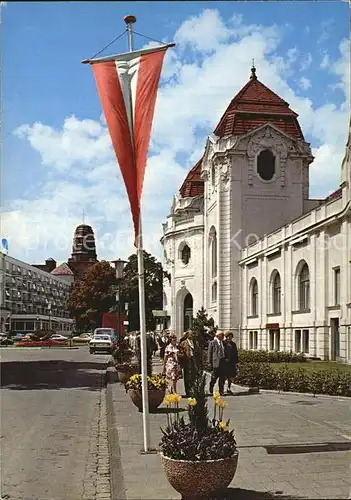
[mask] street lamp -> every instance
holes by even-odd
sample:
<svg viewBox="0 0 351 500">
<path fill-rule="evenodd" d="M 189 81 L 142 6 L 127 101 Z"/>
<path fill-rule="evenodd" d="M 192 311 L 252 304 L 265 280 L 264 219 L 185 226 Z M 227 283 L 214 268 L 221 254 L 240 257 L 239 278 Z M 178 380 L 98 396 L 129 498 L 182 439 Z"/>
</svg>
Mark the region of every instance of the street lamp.
<svg viewBox="0 0 351 500">
<path fill-rule="evenodd" d="M 52 314 L 51 306 L 52 306 L 51 302 L 48 302 L 48 306 L 49 318 L 49 330 L 50 332 L 52 328 L 51 319 L 51 312 Z"/>
<path fill-rule="evenodd" d="M 117 334 L 120 339 L 120 304 L 119 287 L 120 281 L 123 277 L 123 272 L 125 265 L 128 262 L 121 260 L 123 259 L 118 259 L 114 261 L 111 261 L 114 266 L 116 279 L 117 283 L 117 287 L 115 295 L 116 300 L 117 312 Z"/>
</svg>

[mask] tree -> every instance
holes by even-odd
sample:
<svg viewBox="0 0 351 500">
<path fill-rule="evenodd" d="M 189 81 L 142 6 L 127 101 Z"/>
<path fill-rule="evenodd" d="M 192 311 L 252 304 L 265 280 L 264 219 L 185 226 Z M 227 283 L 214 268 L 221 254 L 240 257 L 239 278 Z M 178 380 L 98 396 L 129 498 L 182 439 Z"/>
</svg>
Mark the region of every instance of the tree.
<svg viewBox="0 0 351 500">
<path fill-rule="evenodd" d="M 163 273 L 162 264 L 156 260 L 157 259 L 144 250 L 144 270 L 146 323 L 147 329 L 151 330 L 155 329 L 156 322 L 151 310 L 162 309 L 163 305 Z M 120 285 L 120 295 L 122 304 L 128 302 L 128 309 L 129 331 L 140 330 L 139 315 L 139 294 L 137 254 L 131 254 L 124 269 L 123 279 Z"/>
<path fill-rule="evenodd" d="M 115 304 L 115 297 L 116 281 L 115 272 L 108 262 L 102 261 L 91 266 L 84 275 L 79 280 L 75 282 L 68 302 L 68 307 L 76 322 L 77 330 L 93 329 L 101 326 L 102 314 L 109 311 Z"/>
<path fill-rule="evenodd" d="M 215 327 L 213 318 L 208 318 L 208 314 L 204 308 L 205 307 L 201 307 L 193 321 L 192 329 L 194 333 L 196 346 L 197 346 L 196 353 L 196 363 L 198 368 L 202 369 L 206 364 L 207 348 L 209 340 L 212 338 L 211 333 L 215 332 L 217 328 Z"/>
</svg>

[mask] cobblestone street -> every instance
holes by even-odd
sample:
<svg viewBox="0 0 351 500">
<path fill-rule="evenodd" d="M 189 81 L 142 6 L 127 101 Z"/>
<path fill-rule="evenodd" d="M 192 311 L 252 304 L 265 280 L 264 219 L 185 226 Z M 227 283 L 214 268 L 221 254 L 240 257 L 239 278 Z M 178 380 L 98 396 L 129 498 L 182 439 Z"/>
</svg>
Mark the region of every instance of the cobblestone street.
<svg viewBox="0 0 351 500">
<path fill-rule="evenodd" d="M 78 349 L 1 349 L 1 498 L 8 500 L 95 500 L 110 499 L 109 470 L 106 418 L 106 408 L 104 379 L 108 356 L 103 355 L 91 356 L 86 348 Z"/>
</svg>

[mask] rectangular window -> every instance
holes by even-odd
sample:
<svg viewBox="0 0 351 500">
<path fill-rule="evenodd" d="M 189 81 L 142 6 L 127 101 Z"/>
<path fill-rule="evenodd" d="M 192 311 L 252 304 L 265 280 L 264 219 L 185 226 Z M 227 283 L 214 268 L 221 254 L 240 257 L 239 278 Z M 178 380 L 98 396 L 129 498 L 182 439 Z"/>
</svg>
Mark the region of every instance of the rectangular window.
<svg viewBox="0 0 351 500">
<path fill-rule="evenodd" d="M 300 353 L 301 351 L 301 330 L 295 330 L 295 351 L 296 353 Z"/>
<path fill-rule="evenodd" d="M 253 331 L 250 331 L 249 334 L 249 349 L 253 349 Z"/>
<path fill-rule="evenodd" d="M 269 350 L 273 351 L 274 349 L 274 330 L 270 330 L 269 333 Z"/>
<path fill-rule="evenodd" d="M 254 331 L 253 334 L 253 349 L 258 349 L 258 331 Z"/>
<path fill-rule="evenodd" d="M 275 335 L 275 350 L 278 351 L 280 350 L 280 330 L 276 330 Z"/>
<path fill-rule="evenodd" d="M 269 330 L 269 350 L 273 351 L 274 350 L 279 351 L 280 349 L 280 330 Z"/>
<path fill-rule="evenodd" d="M 14 324 L 14 330 L 20 333 L 22 333 L 25 329 L 25 325 L 23 321 L 15 321 Z"/>
<path fill-rule="evenodd" d="M 302 352 L 305 353 L 309 353 L 309 330 L 303 330 L 302 333 Z"/>
<path fill-rule="evenodd" d="M 340 268 L 335 268 L 334 271 L 334 305 L 340 305 Z"/>
</svg>

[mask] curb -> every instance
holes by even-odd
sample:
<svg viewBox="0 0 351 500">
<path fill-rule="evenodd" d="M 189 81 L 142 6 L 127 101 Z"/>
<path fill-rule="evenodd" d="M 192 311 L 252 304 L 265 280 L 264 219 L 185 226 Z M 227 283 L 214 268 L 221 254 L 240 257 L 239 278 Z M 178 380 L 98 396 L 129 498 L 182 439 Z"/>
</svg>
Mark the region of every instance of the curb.
<svg viewBox="0 0 351 500">
<path fill-rule="evenodd" d="M 107 366 L 106 373 L 106 403 L 107 425 L 107 433 L 109 454 L 110 466 L 110 477 L 111 499 L 114 500 L 125 500 L 127 499 L 123 472 L 120 447 L 113 402 L 112 385 L 117 379 L 117 374 L 112 366 Z"/>
<path fill-rule="evenodd" d="M 321 394 L 305 393 L 296 392 L 290 391 L 282 391 L 270 389 L 263 389 L 259 388 L 258 392 L 256 394 L 262 393 L 273 394 L 295 395 L 302 396 L 307 396 L 315 398 L 317 397 L 320 398 L 333 399 L 337 398 L 337 399 L 346 401 L 350 401 L 350 397 L 345 396 Z M 245 393 L 248 393 L 250 389 L 248 386 L 241 386 L 234 384 L 232 384 L 236 387 L 241 391 L 245 391 Z M 237 394 L 240 395 L 240 393 Z"/>
</svg>

